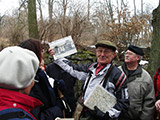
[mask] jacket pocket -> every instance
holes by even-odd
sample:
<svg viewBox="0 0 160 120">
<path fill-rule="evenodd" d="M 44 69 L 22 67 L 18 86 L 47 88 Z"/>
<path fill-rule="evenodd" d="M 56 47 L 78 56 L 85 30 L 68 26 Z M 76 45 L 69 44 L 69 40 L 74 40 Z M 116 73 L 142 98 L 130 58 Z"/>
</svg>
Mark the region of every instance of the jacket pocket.
<svg viewBox="0 0 160 120">
<path fill-rule="evenodd" d="M 142 111 L 142 99 L 133 99 L 130 101 L 130 105 L 129 112 L 130 116 L 132 116 L 132 118 L 139 118 Z"/>
</svg>

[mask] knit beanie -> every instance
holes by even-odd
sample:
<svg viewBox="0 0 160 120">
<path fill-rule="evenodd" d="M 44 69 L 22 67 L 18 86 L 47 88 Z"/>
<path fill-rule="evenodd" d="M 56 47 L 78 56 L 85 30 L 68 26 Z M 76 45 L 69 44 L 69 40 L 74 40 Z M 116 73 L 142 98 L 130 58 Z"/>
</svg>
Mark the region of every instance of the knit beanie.
<svg viewBox="0 0 160 120">
<path fill-rule="evenodd" d="M 11 46 L 13 47 L 8 47 L 3 49 L 0 53 L 0 87 L 10 89 L 23 89 L 28 87 L 32 82 L 33 81 L 39 66 L 39 61 L 36 55 L 32 51 L 16 46 Z"/>
</svg>

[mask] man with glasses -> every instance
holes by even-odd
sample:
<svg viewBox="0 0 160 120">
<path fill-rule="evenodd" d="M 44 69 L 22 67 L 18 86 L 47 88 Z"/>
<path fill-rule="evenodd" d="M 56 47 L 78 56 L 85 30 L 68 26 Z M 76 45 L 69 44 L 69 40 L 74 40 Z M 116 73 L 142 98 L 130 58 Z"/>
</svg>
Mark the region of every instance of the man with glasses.
<svg viewBox="0 0 160 120">
<path fill-rule="evenodd" d="M 83 88 L 83 100 L 85 101 L 88 97 L 93 91 L 96 85 L 98 85 L 98 84 L 102 86 L 110 93 L 111 93 L 114 97 L 115 95 L 117 103 L 106 113 L 102 112 L 95 104 L 94 110 L 91 110 L 85 106 L 81 114 L 80 120 L 103 120 L 118 119 L 118 118 L 120 114 L 124 114 L 128 109 L 129 102 L 128 97 L 128 89 L 126 83 L 126 75 L 119 69 L 114 65 L 113 66 L 112 61 L 116 55 L 116 46 L 115 44 L 111 42 L 106 40 L 101 40 L 103 41 L 98 41 L 96 45 L 96 52 L 97 62 L 92 64 L 86 65 L 75 65 L 71 63 L 65 59 L 61 59 L 54 61 L 57 64 L 63 69 L 72 75 L 80 80 L 85 80 Z M 95 100 L 98 101 L 98 100 L 99 99 Z"/>
<path fill-rule="evenodd" d="M 154 96 L 154 90 L 153 81 L 147 71 L 142 68 L 139 63 L 142 58 L 142 57 L 144 54 L 143 50 L 140 48 L 136 46 L 132 45 L 130 45 L 125 53 L 125 58 L 124 63 L 123 65 L 119 67 L 127 76 L 127 81 L 128 91 L 130 103 L 129 110 L 123 115 L 121 120 L 151 120 L 153 119 L 154 105 L 155 100 Z"/>
</svg>

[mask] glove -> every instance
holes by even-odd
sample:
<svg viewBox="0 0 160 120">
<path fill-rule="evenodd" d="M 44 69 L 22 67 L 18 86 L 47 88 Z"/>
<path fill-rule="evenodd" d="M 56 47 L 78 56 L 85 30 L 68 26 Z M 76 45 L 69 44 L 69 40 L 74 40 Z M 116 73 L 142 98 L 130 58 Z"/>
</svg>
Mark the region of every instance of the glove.
<svg viewBox="0 0 160 120">
<path fill-rule="evenodd" d="M 94 106 L 95 111 L 94 109 L 96 116 L 103 118 L 101 119 L 104 120 L 109 120 L 110 116 L 109 118 L 109 113 L 107 112 L 105 113 L 100 110 L 97 106 Z"/>
<path fill-rule="evenodd" d="M 55 80 L 54 85 L 58 88 L 59 88 L 61 92 L 64 92 L 66 88 L 65 82 L 61 79 L 59 80 Z"/>
</svg>

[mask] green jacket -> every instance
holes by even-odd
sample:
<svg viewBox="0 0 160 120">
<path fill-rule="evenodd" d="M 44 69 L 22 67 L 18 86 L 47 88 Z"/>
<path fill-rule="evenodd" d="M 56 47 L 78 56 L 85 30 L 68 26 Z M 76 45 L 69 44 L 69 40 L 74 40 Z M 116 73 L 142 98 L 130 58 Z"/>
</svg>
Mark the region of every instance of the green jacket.
<svg viewBox="0 0 160 120">
<path fill-rule="evenodd" d="M 121 116 L 122 120 L 151 120 L 153 119 L 153 115 L 155 103 L 155 95 L 153 81 L 148 72 L 145 70 L 140 66 L 138 66 L 138 67 L 134 72 L 129 75 L 128 71 L 125 64 L 119 67 L 127 76 L 127 82 L 129 98 L 130 104 L 128 112 L 125 114 Z"/>
</svg>

